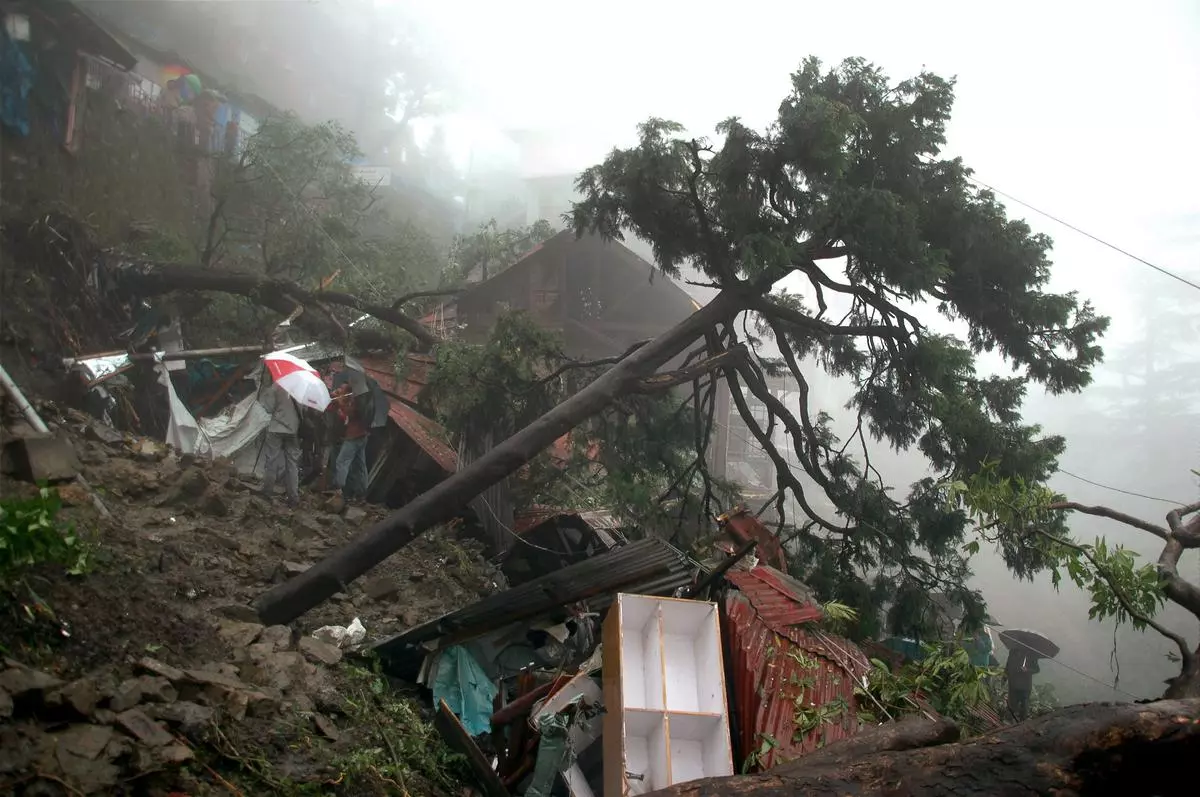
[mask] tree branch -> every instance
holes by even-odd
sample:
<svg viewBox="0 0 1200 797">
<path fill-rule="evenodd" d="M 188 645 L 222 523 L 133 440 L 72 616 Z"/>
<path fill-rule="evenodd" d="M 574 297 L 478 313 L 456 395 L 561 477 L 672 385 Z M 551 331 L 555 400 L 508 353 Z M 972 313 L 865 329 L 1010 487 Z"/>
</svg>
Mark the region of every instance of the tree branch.
<svg viewBox="0 0 1200 797">
<path fill-rule="evenodd" d="M 1134 605 L 1124 590 L 1106 571 L 1097 561 L 1087 548 L 1068 540 L 1056 537 L 1034 526 L 1034 531 L 1054 543 L 1062 545 L 1084 556 L 1109 586 L 1124 610 L 1131 618 L 1152 628 L 1178 645 L 1185 667 L 1191 661 L 1193 654 L 1186 639 L 1157 622 L 1152 618 L 1140 612 Z"/>
<path fill-rule="evenodd" d="M 412 292 L 401 296 L 392 302 L 391 309 L 398 310 L 406 303 L 415 299 L 444 296 L 455 296 L 460 295 L 465 292 L 466 288 L 455 288 L 451 289 L 443 289 Z"/>
<path fill-rule="evenodd" d="M 1168 530 L 1139 518 L 1102 506 L 1090 506 L 1068 501 L 1051 503 L 1048 508 L 1052 510 L 1069 510 L 1100 517 L 1104 517 L 1147 532 L 1156 536 L 1165 541 L 1168 537 Z"/>
</svg>

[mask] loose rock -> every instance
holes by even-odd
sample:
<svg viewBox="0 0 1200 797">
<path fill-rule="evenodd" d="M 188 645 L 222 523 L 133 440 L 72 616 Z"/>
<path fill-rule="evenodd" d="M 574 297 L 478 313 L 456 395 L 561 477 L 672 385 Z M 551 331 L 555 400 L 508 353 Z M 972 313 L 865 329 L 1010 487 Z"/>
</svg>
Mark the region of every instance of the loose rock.
<svg viewBox="0 0 1200 797">
<path fill-rule="evenodd" d="M 185 679 L 185 673 L 181 670 L 149 657 L 144 657 L 138 663 L 138 668 L 152 675 L 160 676 L 174 682 L 179 682 Z"/>
<path fill-rule="evenodd" d="M 249 623 L 231 620 L 221 622 L 218 634 L 227 644 L 234 648 L 244 648 L 254 643 L 263 631 L 265 627 L 258 623 Z"/>
<path fill-rule="evenodd" d="M 370 579 L 365 583 L 363 588 L 366 595 L 373 600 L 386 600 L 396 595 L 400 590 L 399 584 L 392 578 L 385 576 L 380 576 Z"/>
<path fill-rule="evenodd" d="M 213 709 L 190 701 L 179 701 L 152 707 L 149 711 L 156 718 L 177 726 L 184 733 L 190 735 L 200 732 L 213 719 L 214 713 Z"/>
<path fill-rule="evenodd" d="M 162 746 L 172 742 L 173 738 L 169 732 L 139 709 L 135 708 L 117 714 L 116 719 L 117 724 L 143 743 L 152 747 Z"/>
<path fill-rule="evenodd" d="M 64 731 L 54 735 L 58 748 L 80 757 L 90 760 L 96 759 L 107 747 L 114 735 L 113 729 L 105 725 L 80 724 L 70 726 Z"/>
<path fill-rule="evenodd" d="M 19 699 L 53 690 L 63 685 L 62 681 L 52 676 L 25 666 L 11 659 L 5 659 L 5 664 L 9 667 L 0 674 L 0 688 L 14 699 Z"/>
<path fill-rule="evenodd" d="M 301 638 L 299 642 L 299 649 L 302 654 L 311 661 L 329 666 L 334 666 L 342 660 L 342 651 L 336 647 L 311 637 L 306 636 Z"/>
</svg>

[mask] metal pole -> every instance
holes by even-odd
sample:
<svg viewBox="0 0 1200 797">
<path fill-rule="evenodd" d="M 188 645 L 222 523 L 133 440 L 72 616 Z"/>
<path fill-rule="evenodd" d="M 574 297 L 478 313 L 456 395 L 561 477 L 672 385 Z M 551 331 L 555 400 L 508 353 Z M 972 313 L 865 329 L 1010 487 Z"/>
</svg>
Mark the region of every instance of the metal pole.
<svg viewBox="0 0 1200 797">
<path fill-rule="evenodd" d="M 13 400 L 33 429 L 37 432 L 43 434 L 49 434 L 49 430 L 36 411 L 3 367 L 0 364 L 0 385 Z"/>
</svg>

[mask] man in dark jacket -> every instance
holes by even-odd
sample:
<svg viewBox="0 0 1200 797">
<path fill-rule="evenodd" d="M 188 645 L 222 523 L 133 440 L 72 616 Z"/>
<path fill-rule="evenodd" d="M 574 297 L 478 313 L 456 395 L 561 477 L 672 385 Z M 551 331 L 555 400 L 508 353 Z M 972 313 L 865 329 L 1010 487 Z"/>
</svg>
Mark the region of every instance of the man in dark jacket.
<svg viewBox="0 0 1200 797">
<path fill-rule="evenodd" d="M 353 394 L 350 385 L 346 384 L 335 392 L 338 411 L 345 425 L 344 435 L 335 465 L 335 485 L 346 499 L 365 497 L 367 488 L 366 449 L 371 419 L 362 412 L 361 404 Z"/>
<path fill-rule="evenodd" d="M 1018 720 L 1023 720 L 1028 716 L 1030 698 L 1033 684 L 1033 677 L 1039 670 L 1036 656 L 1027 651 L 1014 650 L 1009 653 L 1005 668 L 1008 681 L 1009 707 L 1014 716 Z"/>
</svg>

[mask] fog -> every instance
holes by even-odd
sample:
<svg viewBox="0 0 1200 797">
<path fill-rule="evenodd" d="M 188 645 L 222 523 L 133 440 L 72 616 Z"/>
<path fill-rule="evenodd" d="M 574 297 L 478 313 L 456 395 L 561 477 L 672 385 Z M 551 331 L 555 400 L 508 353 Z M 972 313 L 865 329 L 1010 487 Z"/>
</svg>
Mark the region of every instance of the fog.
<svg viewBox="0 0 1200 797">
<path fill-rule="evenodd" d="M 437 74 L 440 109 L 412 123 L 417 147 L 437 139 L 469 190 L 487 192 L 491 180 L 513 185 L 529 178 L 570 175 L 600 160 L 611 147 L 632 144 L 635 125 L 651 115 L 674 119 L 699 136 L 730 115 L 760 127 L 771 121 L 799 60 L 812 53 L 831 63 L 852 55 L 868 58 L 900 80 L 923 68 L 957 79 L 957 99 L 946 154 L 962 156 L 984 183 L 1168 270 L 1200 280 L 1200 147 L 1200 4 L 1187 0 L 1135 4 L 1108 2 L 1004 3 L 979 11 L 964 2 L 786 3 L 756 0 L 710 5 L 663 0 L 582 5 L 523 0 L 500 4 L 450 0 L 426 4 L 361 0 L 321 0 L 316 4 L 380 42 L 416 41 Z M 1081 503 L 1102 504 L 1160 523 L 1174 501 L 1191 502 L 1198 491 L 1191 467 L 1200 468 L 1199 386 L 1181 378 L 1200 357 L 1194 311 L 1200 292 L 1013 200 L 1004 200 L 1010 212 L 1055 239 L 1053 290 L 1079 291 L 1113 320 L 1104 344 L 1109 356 L 1084 395 L 1054 398 L 1031 390 L 1026 416 L 1069 440 L 1055 488 Z M 1088 597 L 1066 584 L 1057 593 L 1045 579 L 1019 584 L 987 553 L 978 559 L 976 583 L 1004 626 L 1037 628 L 1062 644 L 1062 655 L 1042 671 L 1064 700 L 1156 696 L 1177 668 L 1165 659 L 1171 644 L 1154 634 L 1124 630 L 1114 638 L 1112 625 L 1088 621 Z M 1071 527 L 1082 540 L 1102 535 L 1153 558 L 1159 553 L 1155 538 L 1105 520 L 1077 516 Z M 371 138 L 388 108 L 361 104 L 341 115 L 377 157 L 392 145 Z M 885 455 L 887 478 L 900 489 L 926 472 L 919 456 Z M 291 76 L 260 72 L 239 77 L 266 99 Z M 362 57 L 362 90 L 367 97 L 388 77 Z M 1198 628 L 1185 612 L 1166 610 L 1161 619 L 1194 639 Z M 332 64 L 347 53 L 327 48 L 294 55 Z M 1200 556 L 1187 553 L 1180 572 L 1200 578 Z M 322 39 L 326 32 L 315 22 L 289 40 Z M 516 130 L 531 144 L 522 152 L 511 143 Z M 301 111 L 310 120 L 334 100 Z M 984 359 L 981 368 L 1004 371 L 1003 363 Z M 313 4 L 297 1 L 268 4 L 298 9 Z M 936 315 L 921 314 L 939 330 Z M 463 225 L 481 221 L 467 212 Z"/>
</svg>

